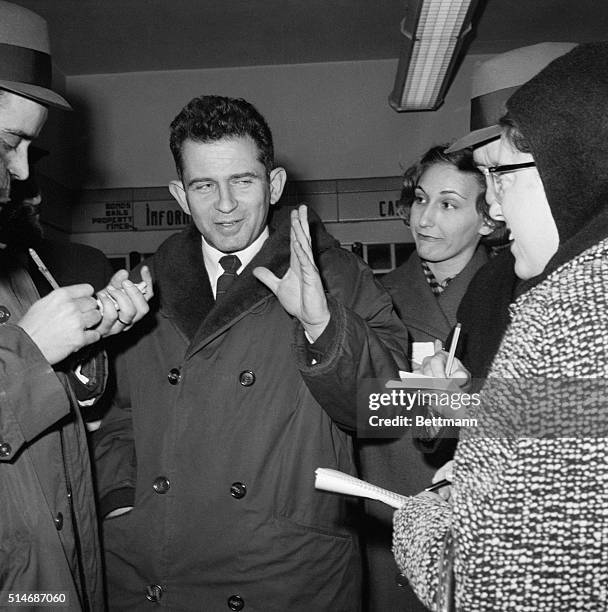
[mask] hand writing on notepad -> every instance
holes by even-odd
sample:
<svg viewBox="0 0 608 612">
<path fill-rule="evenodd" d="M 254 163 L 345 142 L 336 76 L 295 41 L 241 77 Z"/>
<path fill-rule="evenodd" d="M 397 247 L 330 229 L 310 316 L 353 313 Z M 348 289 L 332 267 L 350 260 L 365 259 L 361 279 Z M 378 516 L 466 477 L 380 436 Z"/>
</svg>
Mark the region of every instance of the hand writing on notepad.
<svg viewBox="0 0 608 612">
<path fill-rule="evenodd" d="M 454 357 L 449 377 L 446 371 L 449 357 L 448 352 L 442 349 L 441 341 L 435 340 L 435 354 L 429 357 L 425 357 L 421 365 L 414 369 L 414 373 L 437 378 L 447 378 L 454 379 L 460 387 L 464 387 L 470 382 L 470 375 L 467 369 L 463 365 L 458 358 Z"/>
</svg>

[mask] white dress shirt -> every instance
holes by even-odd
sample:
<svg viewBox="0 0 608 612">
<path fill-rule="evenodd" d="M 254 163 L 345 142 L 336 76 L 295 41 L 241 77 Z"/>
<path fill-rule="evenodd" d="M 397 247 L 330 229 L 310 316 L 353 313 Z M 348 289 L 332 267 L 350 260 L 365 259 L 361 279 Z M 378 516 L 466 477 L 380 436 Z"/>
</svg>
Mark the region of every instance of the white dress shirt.
<svg viewBox="0 0 608 612">
<path fill-rule="evenodd" d="M 216 297 L 217 279 L 224 273 L 224 270 L 219 262 L 220 259 L 227 254 L 218 250 L 212 246 L 201 235 L 202 243 L 202 249 L 205 267 L 209 278 L 214 300 Z M 260 250 L 269 236 L 269 231 L 267 225 L 258 238 L 246 248 L 240 251 L 229 253 L 231 255 L 236 255 L 239 259 L 241 264 L 237 271 L 237 276 L 245 268 Z"/>
</svg>

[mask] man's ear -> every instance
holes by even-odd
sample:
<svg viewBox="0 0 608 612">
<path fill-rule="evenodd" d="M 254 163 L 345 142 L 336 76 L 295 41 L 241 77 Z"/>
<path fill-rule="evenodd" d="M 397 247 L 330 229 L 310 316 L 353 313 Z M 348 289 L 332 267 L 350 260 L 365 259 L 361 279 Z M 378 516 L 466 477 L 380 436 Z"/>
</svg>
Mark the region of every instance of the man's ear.
<svg viewBox="0 0 608 612">
<path fill-rule="evenodd" d="M 178 180 L 172 180 L 169 184 L 169 190 L 171 194 L 178 203 L 184 212 L 189 215 L 191 214 L 182 182 Z"/>
<path fill-rule="evenodd" d="M 275 167 L 270 173 L 269 186 L 270 184 L 270 204 L 272 205 L 276 203 L 280 198 L 286 183 L 287 177 L 285 169 L 281 167 Z"/>
</svg>

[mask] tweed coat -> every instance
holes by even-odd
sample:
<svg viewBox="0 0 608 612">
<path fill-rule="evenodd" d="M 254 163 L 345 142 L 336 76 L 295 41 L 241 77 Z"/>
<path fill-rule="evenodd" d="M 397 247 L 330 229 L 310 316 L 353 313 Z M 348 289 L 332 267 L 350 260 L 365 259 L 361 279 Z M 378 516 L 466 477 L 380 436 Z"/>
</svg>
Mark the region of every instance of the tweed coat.
<svg viewBox="0 0 608 612">
<path fill-rule="evenodd" d="M 421 600 L 432 610 L 437 583 L 437 562 L 446 530 L 453 530 L 456 550 L 456 605 L 461 610 L 564 610 L 592 612 L 606 609 L 608 586 L 608 550 L 605 544 L 608 533 L 608 470 L 605 465 L 608 451 L 606 407 L 608 367 L 604 336 L 608 325 L 608 239 L 604 239 L 563 265 L 516 300 L 511 309 L 511 322 L 491 369 L 480 407 L 469 415 L 480 419 L 477 427 L 462 428 L 455 459 L 452 507 L 434 496 L 413 498 L 395 515 L 394 554 L 401 570 L 406 574 Z"/>
<path fill-rule="evenodd" d="M 357 380 L 383 374 L 392 379 L 405 361 L 405 330 L 392 309 L 391 300 L 359 258 L 337 247 L 335 241 L 313 224 L 313 247 L 329 300 L 333 330 L 318 364 L 309 361 L 301 326 L 286 313 L 274 295 L 251 274 L 254 267 L 263 264 L 282 277 L 289 264 L 289 223 L 275 230 L 254 259 L 236 279 L 221 302 L 214 303 L 202 256 L 200 235 L 193 227 L 167 240 L 150 262 L 159 300 L 147 320 L 148 328 L 133 328 L 130 345 L 118 361 L 118 400 L 98 431 L 95 446 L 102 513 L 120 506 L 135 505 L 130 513 L 104 521 L 110 604 L 116 610 L 148 609 L 147 593 L 161 607 L 173 610 L 242 609 L 261 612 L 360 609 L 360 559 L 354 523 L 358 505 L 353 500 L 314 489 L 314 470 L 321 466 L 356 473 L 351 437 L 338 427 L 355 428 Z"/>
</svg>

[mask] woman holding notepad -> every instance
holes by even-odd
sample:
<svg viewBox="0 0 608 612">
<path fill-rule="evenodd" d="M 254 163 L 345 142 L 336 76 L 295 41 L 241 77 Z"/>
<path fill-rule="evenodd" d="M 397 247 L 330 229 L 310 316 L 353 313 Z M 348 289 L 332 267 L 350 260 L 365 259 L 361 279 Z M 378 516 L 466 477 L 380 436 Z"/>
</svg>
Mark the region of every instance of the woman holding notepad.
<svg viewBox="0 0 608 612">
<path fill-rule="evenodd" d="M 510 97 L 492 167 L 485 168 L 486 180 L 497 196 L 491 210 L 492 217 L 507 222 L 517 276 L 523 280 L 511 310 L 511 321 L 493 364 L 478 407 L 468 413 L 479 420 L 478 427 L 462 429 L 454 464 L 451 503 L 429 492 L 410 499 L 395 515 L 394 551 L 397 562 L 423 603 L 436 611 L 451 603 L 461 610 L 560 610 L 593 612 L 607 609 L 608 478 L 608 360 L 605 341 L 608 322 L 608 122 L 605 109 L 608 98 L 608 43 L 583 44 L 553 62 Z M 454 561 L 454 598 L 445 590 Z M 441 603 L 437 593 L 447 594 Z"/>
<path fill-rule="evenodd" d="M 381 280 L 391 295 L 396 312 L 408 329 L 412 362 L 418 362 L 435 352 L 435 342 L 445 343 L 456 323 L 456 312 L 473 276 L 488 259 L 488 252 L 483 243 L 498 224 L 490 218 L 485 196 L 485 178 L 474 164 L 472 152 L 468 149 L 448 154 L 444 145 L 433 147 L 405 172 L 401 200 L 398 205 L 398 212 L 410 229 L 416 249 L 406 262 Z M 365 479 L 406 495 L 412 495 L 428 486 L 437 468 L 451 458 L 454 452 L 456 431 L 440 444 L 426 443 L 424 450 L 408 434 L 397 440 L 364 440 L 359 444 L 361 473 Z M 366 508 L 365 540 L 367 559 L 369 610 L 374 611 L 405 609 L 412 611 L 422 609 L 415 596 L 406 585 L 401 587 L 395 580 L 397 572 L 389 549 L 392 535 L 392 516 L 389 510 L 371 502 Z"/>
</svg>

